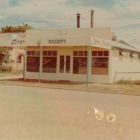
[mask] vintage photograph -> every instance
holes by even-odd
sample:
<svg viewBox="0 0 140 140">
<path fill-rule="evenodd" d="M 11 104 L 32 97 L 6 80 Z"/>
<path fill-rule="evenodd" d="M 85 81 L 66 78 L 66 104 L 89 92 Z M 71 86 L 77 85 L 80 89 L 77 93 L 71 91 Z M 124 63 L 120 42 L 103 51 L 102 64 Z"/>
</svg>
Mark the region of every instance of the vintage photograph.
<svg viewBox="0 0 140 140">
<path fill-rule="evenodd" d="M 140 113 L 139 109 L 140 105 L 140 15 L 140 1 L 136 0 L 127 0 L 125 1 L 119 0 L 30 0 L 0 0 L 0 140 L 140 140 Z"/>
</svg>

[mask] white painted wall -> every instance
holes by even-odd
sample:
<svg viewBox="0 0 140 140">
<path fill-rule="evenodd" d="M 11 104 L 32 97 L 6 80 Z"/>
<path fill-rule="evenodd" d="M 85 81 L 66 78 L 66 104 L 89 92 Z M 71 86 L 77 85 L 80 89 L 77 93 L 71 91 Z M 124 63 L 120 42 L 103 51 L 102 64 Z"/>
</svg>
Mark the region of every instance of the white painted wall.
<svg viewBox="0 0 140 140">
<path fill-rule="evenodd" d="M 10 55 L 11 55 L 10 59 L 13 60 L 13 63 L 11 63 L 12 69 L 12 71 L 23 71 L 24 62 L 24 58 L 25 50 L 22 49 L 17 47 L 13 47 L 13 49 L 14 50 L 10 51 Z M 17 60 L 18 55 L 20 55 L 23 54 L 22 58 L 21 63 L 18 63 Z"/>
<path fill-rule="evenodd" d="M 130 57 L 130 52 L 128 51 L 123 53 L 125 54 L 122 56 L 119 55 L 119 50 L 117 49 L 113 49 L 109 52 L 111 52 L 110 59 L 110 82 L 112 83 L 123 80 L 129 81 L 140 80 L 140 58 L 138 58 L 138 54 L 137 53 L 132 57 Z"/>
<path fill-rule="evenodd" d="M 39 40 L 42 46 L 87 46 L 91 45 L 91 37 L 94 37 L 107 40 L 111 40 L 112 38 L 112 32 L 111 28 L 107 27 L 103 27 L 101 28 L 82 28 L 76 29 L 78 28 L 68 29 L 54 29 L 40 30 L 34 29 L 36 30 L 31 30 L 27 31 L 26 36 L 26 46 L 38 46 L 37 43 Z M 54 43 L 49 44 L 48 41 L 49 40 L 55 40 L 57 39 L 62 39 L 66 40 L 66 42 L 61 44 L 61 43 L 56 44 Z"/>
</svg>

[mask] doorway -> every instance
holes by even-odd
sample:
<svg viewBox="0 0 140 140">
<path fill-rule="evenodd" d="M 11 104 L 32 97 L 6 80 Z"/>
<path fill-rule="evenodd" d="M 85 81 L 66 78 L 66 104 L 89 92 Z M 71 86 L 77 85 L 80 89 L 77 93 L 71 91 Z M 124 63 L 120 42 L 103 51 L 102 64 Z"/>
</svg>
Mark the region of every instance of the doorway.
<svg viewBox="0 0 140 140">
<path fill-rule="evenodd" d="M 58 57 L 60 57 L 59 61 L 60 60 L 59 64 L 59 68 L 60 80 L 71 80 L 69 78 L 71 71 L 71 56 L 69 55 L 61 55 Z"/>
</svg>

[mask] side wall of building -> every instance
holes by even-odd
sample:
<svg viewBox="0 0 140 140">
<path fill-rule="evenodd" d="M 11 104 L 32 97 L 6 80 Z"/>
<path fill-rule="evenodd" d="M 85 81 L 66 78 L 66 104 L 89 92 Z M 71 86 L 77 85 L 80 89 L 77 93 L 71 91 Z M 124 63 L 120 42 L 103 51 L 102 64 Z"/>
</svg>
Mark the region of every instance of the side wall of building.
<svg viewBox="0 0 140 140">
<path fill-rule="evenodd" d="M 128 51 L 123 51 L 121 55 L 119 49 L 112 49 L 110 52 L 110 83 L 112 83 L 122 81 L 133 81 L 140 80 L 140 61 L 139 54 L 137 53 L 133 53 L 131 56 L 130 53 L 132 52 Z"/>
</svg>

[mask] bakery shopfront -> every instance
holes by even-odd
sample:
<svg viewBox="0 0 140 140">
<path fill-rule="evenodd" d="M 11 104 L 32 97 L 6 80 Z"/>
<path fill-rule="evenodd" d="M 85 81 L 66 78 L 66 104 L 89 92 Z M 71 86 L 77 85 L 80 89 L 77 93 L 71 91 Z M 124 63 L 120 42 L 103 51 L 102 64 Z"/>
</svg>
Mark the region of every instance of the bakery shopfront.
<svg viewBox="0 0 140 140">
<path fill-rule="evenodd" d="M 96 29 L 78 29 L 56 30 L 48 30 L 46 31 L 34 30 L 27 33 L 27 38 L 26 42 L 27 42 L 26 56 L 25 79 L 51 80 L 56 81 L 62 80 L 63 81 L 86 82 L 88 77 L 89 82 L 109 82 L 109 48 L 111 43 L 103 41 L 111 39 L 111 32 L 110 28 Z M 93 37 L 96 35 L 97 33 L 97 37 Z M 103 39 L 96 39 L 101 38 Z M 100 40 L 104 40 L 102 41 L 102 42 Z"/>
</svg>

